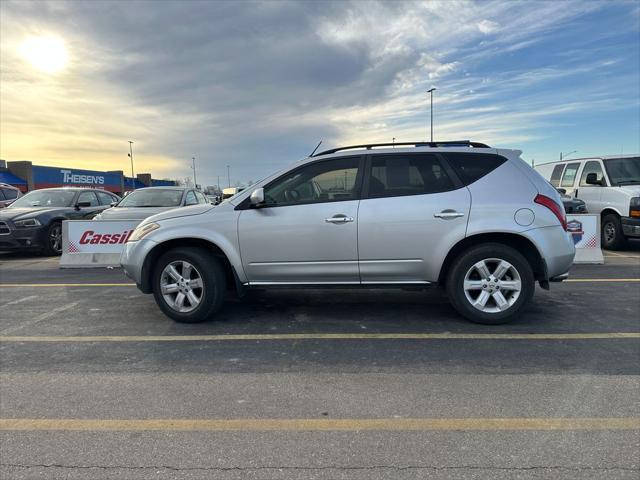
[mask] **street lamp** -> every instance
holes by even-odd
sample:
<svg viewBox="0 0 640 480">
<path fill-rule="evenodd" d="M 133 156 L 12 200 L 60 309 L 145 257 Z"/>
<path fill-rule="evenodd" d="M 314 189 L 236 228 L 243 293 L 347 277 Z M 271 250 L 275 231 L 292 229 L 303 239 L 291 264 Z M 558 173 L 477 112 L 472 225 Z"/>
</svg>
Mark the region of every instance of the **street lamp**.
<svg viewBox="0 0 640 480">
<path fill-rule="evenodd" d="M 561 151 L 560 154 L 560 161 L 562 161 L 564 157 L 565 158 L 572 154 L 577 153 L 577 150 L 575 150 L 565 154 L 564 155 Z"/>
<path fill-rule="evenodd" d="M 230 167 L 231 166 L 227 165 L 228 177 L 228 185 L 229 189 L 231 187 L 230 178 Z"/>
<path fill-rule="evenodd" d="M 195 157 L 192 157 L 192 166 L 194 177 L 194 187 L 197 188 L 196 168 L 195 163 Z"/>
<path fill-rule="evenodd" d="M 430 93 L 430 132 L 431 142 L 433 142 L 433 92 L 437 89 L 434 87 L 430 88 L 432 89 L 427 90 L 427 93 Z"/>
<path fill-rule="evenodd" d="M 134 169 L 133 157 L 132 148 L 133 141 L 127 141 L 130 145 L 130 151 L 128 154 L 129 157 L 131 162 L 131 167 L 132 185 L 132 190 L 135 190 L 135 186 Z"/>
</svg>

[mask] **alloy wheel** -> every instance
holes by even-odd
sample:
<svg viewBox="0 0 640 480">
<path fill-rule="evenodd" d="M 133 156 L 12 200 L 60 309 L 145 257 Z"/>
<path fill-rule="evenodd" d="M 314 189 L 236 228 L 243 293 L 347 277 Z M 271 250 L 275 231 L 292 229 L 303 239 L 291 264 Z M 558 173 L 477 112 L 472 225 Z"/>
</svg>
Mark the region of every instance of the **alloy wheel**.
<svg viewBox="0 0 640 480">
<path fill-rule="evenodd" d="M 180 260 L 172 262 L 165 266 L 160 279 L 160 287 L 162 295 L 167 305 L 172 309 L 181 313 L 187 313 L 196 309 L 200 304 L 204 295 L 204 285 L 202 277 L 199 271 L 189 262 Z"/>
<path fill-rule="evenodd" d="M 496 313 L 504 311 L 513 306 L 520 295 L 522 288 L 522 282 L 519 272 L 511 263 L 499 258 L 487 258 L 474 264 L 466 273 L 463 286 L 466 298 L 474 308 L 486 313 Z"/>
<path fill-rule="evenodd" d="M 49 243 L 51 250 L 57 253 L 61 253 L 62 249 L 62 229 L 60 224 L 56 224 L 49 230 Z"/>
</svg>

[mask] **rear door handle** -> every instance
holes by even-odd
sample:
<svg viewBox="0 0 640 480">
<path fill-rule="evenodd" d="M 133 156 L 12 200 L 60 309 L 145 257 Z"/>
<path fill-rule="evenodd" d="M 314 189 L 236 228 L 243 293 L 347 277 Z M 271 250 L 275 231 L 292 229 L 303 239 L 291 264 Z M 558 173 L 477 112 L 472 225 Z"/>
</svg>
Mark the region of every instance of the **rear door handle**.
<svg viewBox="0 0 640 480">
<path fill-rule="evenodd" d="M 355 220 L 351 217 L 346 217 L 348 216 L 341 214 L 337 214 L 339 215 L 335 215 L 332 217 L 324 219 L 326 223 L 340 224 L 352 222 Z"/>
<path fill-rule="evenodd" d="M 445 220 L 458 218 L 464 216 L 464 213 L 461 212 L 457 212 L 453 210 L 445 210 L 441 212 L 434 214 L 435 219 L 436 218 L 445 219 Z"/>
</svg>

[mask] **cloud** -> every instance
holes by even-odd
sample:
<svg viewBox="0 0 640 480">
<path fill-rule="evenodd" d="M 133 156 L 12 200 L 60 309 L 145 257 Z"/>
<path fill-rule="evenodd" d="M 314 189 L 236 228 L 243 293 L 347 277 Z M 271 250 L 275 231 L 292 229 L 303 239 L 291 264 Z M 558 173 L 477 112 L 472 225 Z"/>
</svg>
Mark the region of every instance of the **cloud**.
<svg viewBox="0 0 640 480">
<path fill-rule="evenodd" d="M 140 168 L 182 177 L 189 175 L 189 159 L 195 155 L 206 183 L 214 182 L 231 165 L 233 179 L 257 179 L 309 153 L 321 137 L 327 144 L 389 140 L 392 136 L 412 140 L 425 137 L 428 127 L 428 88 L 435 84 L 437 130 L 439 134 L 457 138 L 469 136 L 502 144 L 545 136 L 544 128 L 562 121 L 569 110 L 556 109 L 557 104 L 571 105 L 570 112 L 586 112 L 590 104 L 606 110 L 609 105 L 633 105 L 635 63 L 621 60 L 619 45 L 610 43 L 612 29 L 599 15 L 597 22 L 582 20 L 607 8 L 600 2 L 476 2 L 460 0 L 441 2 L 190 2 L 186 8 L 184 2 L 71 2 L 2 2 L 0 20 L 0 103 L 1 157 L 107 168 L 127 168 L 126 140 L 133 139 Z M 25 37 L 45 34 L 61 36 L 69 48 L 69 69 L 53 78 L 35 74 L 15 52 Z M 615 22 L 617 36 L 638 26 L 622 20 L 630 6 L 621 2 Z M 589 36 L 567 37 L 568 32 L 591 25 Z M 589 37 L 600 40 L 598 46 L 584 46 Z M 623 100 L 597 103 L 611 97 L 613 91 Z M 599 76 L 606 70 L 608 94 Z M 597 56 L 584 55 L 585 48 L 593 48 Z M 560 56 L 571 49 L 575 55 Z"/>
</svg>

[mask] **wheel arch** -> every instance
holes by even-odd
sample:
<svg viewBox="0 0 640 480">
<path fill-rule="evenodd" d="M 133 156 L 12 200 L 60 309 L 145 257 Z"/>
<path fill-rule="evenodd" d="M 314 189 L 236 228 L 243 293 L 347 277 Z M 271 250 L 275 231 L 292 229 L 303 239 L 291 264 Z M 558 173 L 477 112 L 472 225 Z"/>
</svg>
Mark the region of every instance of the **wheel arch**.
<svg viewBox="0 0 640 480">
<path fill-rule="evenodd" d="M 604 219 L 605 216 L 611 214 L 613 214 L 617 216 L 617 217 L 621 217 L 622 215 L 618 211 L 611 207 L 607 207 L 601 211 L 600 214 L 601 219 Z"/>
<path fill-rule="evenodd" d="M 529 239 L 522 235 L 514 233 L 483 233 L 470 236 L 463 239 L 453 246 L 446 256 L 440 271 L 438 282 L 442 285 L 446 283 L 447 276 L 454 260 L 464 251 L 477 245 L 488 243 L 499 243 L 513 248 L 523 255 L 528 262 L 532 269 L 536 280 L 540 282 L 543 287 L 548 287 L 548 276 L 546 264 L 535 244 Z"/>
<path fill-rule="evenodd" d="M 166 252 L 174 248 L 180 247 L 182 248 L 186 247 L 197 248 L 204 250 L 220 260 L 222 266 L 224 271 L 227 283 L 227 287 L 234 290 L 240 295 L 242 286 L 237 273 L 225 252 L 216 243 L 200 238 L 189 238 L 176 238 L 164 241 L 155 246 L 146 256 L 141 271 L 141 280 L 140 289 L 145 293 L 152 293 L 152 278 L 154 267 L 158 259 Z"/>
</svg>

